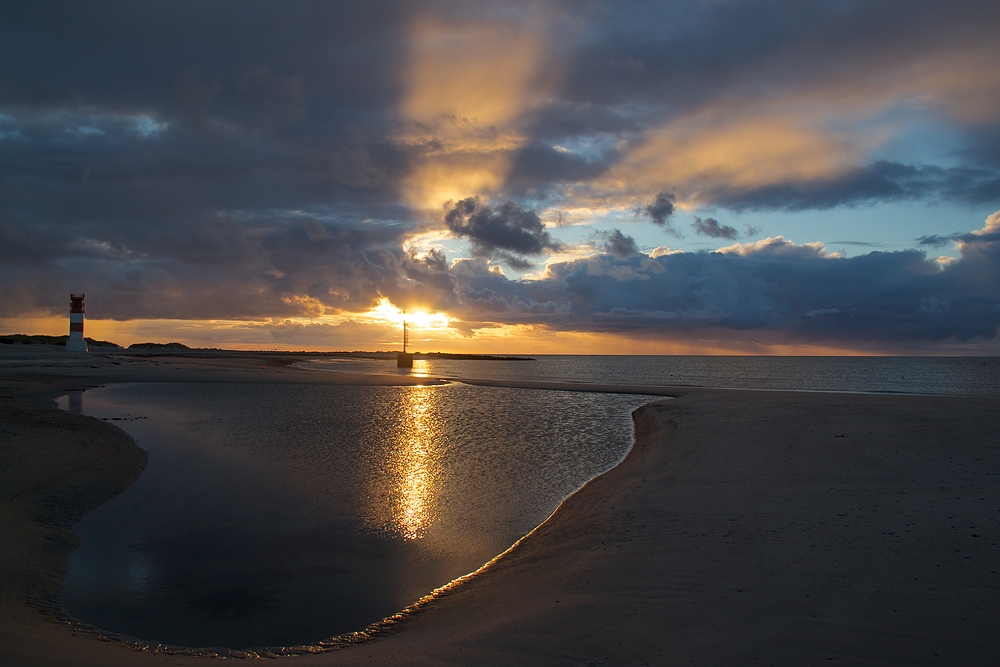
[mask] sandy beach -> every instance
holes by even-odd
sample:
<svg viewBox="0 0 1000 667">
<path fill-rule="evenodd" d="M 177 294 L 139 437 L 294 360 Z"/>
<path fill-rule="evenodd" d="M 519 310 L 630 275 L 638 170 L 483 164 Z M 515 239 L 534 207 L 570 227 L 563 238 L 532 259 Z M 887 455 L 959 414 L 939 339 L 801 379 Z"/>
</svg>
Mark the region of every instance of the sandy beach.
<svg viewBox="0 0 1000 667">
<path fill-rule="evenodd" d="M 549 520 L 489 566 L 437 596 L 369 640 L 329 652 L 285 658 L 306 665 L 401 664 L 428 665 L 580 664 L 584 665 L 775 664 L 929 665 L 994 663 L 1000 644 L 1000 406 L 995 398 L 661 389 L 671 400 L 654 402 L 634 412 L 637 444 L 623 462 L 566 500 Z M 56 602 L 69 554 L 78 540 L 70 528 L 79 517 L 126 488 L 145 467 L 145 454 L 125 433 L 105 423 L 54 409 L 53 398 L 66 392 L 117 382 L 165 381 L 384 384 L 428 384 L 428 378 L 321 373 L 293 368 L 281 354 L 155 355 L 89 355 L 7 346 L 0 353 L 0 663 L 7 665 L 144 665 L 207 664 L 215 658 L 144 652 L 87 634 L 56 620 Z M 547 383 L 548 388 L 581 390 L 589 387 Z"/>
</svg>

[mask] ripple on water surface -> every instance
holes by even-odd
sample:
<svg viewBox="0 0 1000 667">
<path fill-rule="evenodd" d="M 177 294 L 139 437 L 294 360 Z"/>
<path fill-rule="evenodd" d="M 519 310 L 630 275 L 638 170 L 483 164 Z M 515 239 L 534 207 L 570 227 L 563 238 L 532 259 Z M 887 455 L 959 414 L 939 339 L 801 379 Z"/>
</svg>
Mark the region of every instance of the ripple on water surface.
<svg viewBox="0 0 1000 667">
<path fill-rule="evenodd" d="M 621 459 L 632 442 L 630 411 L 652 397 L 446 385 L 429 387 L 371 387 L 172 383 L 123 385 L 85 392 L 82 411 L 100 418 L 146 418 L 115 421 L 151 453 L 148 469 L 129 490 L 86 516 L 75 528 L 85 541 L 71 556 L 63 602 L 71 615 L 104 630 L 178 646 L 241 648 L 309 643 L 362 628 L 409 605 L 431 590 L 479 567 L 546 518 L 562 498 Z"/>
</svg>

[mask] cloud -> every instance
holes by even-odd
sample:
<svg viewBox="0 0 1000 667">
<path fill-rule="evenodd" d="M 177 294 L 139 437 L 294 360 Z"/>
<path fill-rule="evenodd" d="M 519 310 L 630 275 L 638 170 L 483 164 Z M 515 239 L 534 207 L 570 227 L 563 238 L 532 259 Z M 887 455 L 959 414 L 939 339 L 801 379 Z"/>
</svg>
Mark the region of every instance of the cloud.
<svg viewBox="0 0 1000 667">
<path fill-rule="evenodd" d="M 740 236 L 739 231 L 733 227 L 720 224 L 715 218 L 709 218 L 703 219 L 695 215 L 692 225 L 698 235 L 703 235 L 715 238 L 735 239 Z M 756 234 L 755 228 L 749 228 L 748 233 L 753 229 Z"/>
<path fill-rule="evenodd" d="M 531 144 L 517 150 L 512 162 L 510 171 L 503 186 L 506 190 L 513 193 L 538 193 L 539 189 L 554 190 L 560 183 L 585 182 L 597 177 L 608 168 L 609 163 L 617 156 L 611 151 L 594 156 L 585 156 L 565 149 L 559 150 L 551 145 Z"/>
<path fill-rule="evenodd" d="M 1000 211 L 988 217 L 982 229 L 966 233 L 954 233 L 946 236 L 938 235 L 928 235 L 922 236 L 917 239 L 919 246 L 941 247 L 950 243 L 955 243 L 962 247 L 966 244 L 1000 241 Z"/>
<path fill-rule="evenodd" d="M 925 235 L 917 238 L 918 245 L 923 246 L 936 247 L 942 247 L 953 241 L 957 238 L 957 235 L 942 236 L 940 235 Z"/>
<path fill-rule="evenodd" d="M 526 268 L 530 266 L 520 255 L 539 255 L 548 250 L 558 250 L 562 245 L 553 239 L 535 211 L 523 208 L 511 201 L 504 201 L 495 208 L 482 203 L 478 197 L 471 197 L 456 202 L 450 202 L 446 207 L 445 222 L 449 230 L 455 235 L 467 238 L 471 241 L 473 254 L 479 257 L 503 257 L 517 268 Z"/>
<path fill-rule="evenodd" d="M 782 236 L 777 236 L 746 243 L 737 243 L 718 249 L 717 253 L 745 256 L 755 256 L 815 258 L 837 257 L 836 253 L 830 254 L 821 242 L 798 244 L 786 239 Z"/>
<path fill-rule="evenodd" d="M 401 234 L 363 224 L 334 224 L 286 214 L 279 218 L 219 218 L 177 234 L 165 228 L 155 240 L 121 236 L 117 245 L 82 238 L 61 240 L 57 230 L 31 230 L 8 224 L 0 225 L 0 246 L 6 254 L 0 269 L 0 284 L 5 288 L 2 317 L 43 310 L 63 315 L 65 293 L 81 291 L 88 294 L 88 314 L 100 318 L 159 318 L 196 319 L 304 317 L 364 311 L 384 295 L 400 306 L 447 312 L 467 334 L 479 326 L 532 325 L 554 330 L 608 333 L 629 336 L 739 336 L 748 331 L 769 332 L 774 340 L 842 346 L 986 340 L 995 338 L 1000 319 L 1000 214 L 992 216 L 982 228 L 959 236 L 960 258 L 943 266 L 920 251 L 878 252 L 847 258 L 828 252 L 821 243 L 798 244 L 779 236 L 733 245 L 716 252 L 638 253 L 633 240 L 616 229 L 603 235 L 604 253 L 548 265 L 544 276 L 534 280 L 510 280 L 485 256 L 449 262 L 441 251 L 419 256 L 400 252 Z M 503 218 L 502 208 L 484 207 L 473 200 L 470 213 Z M 531 213 L 521 209 L 515 220 Z"/>
<path fill-rule="evenodd" d="M 862 2 L 754 5 L 743 3 L 617 2 L 465 5 L 374 0 L 361 8 L 314 2 L 297 11 L 250 0 L 236 12 L 219 3 L 68 4 L 55 13 L 34 2 L 2 11 L 0 61 L 5 63 L 0 111 L 0 313 L 65 312 L 65 292 L 86 290 L 90 309 L 107 317 L 262 318 L 362 312 L 380 297 L 459 313 L 467 322 L 661 333 L 676 327 L 768 328 L 783 335 L 865 340 L 988 337 L 995 308 L 997 225 L 966 233 L 926 235 L 916 241 L 924 249 L 955 243 L 961 258 L 945 264 L 914 251 L 841 258 L 818 244 L 796 244 L 777 234 L 751 244 L 735 242 L 760 233 L 698 217 L 695 232 L 735 243 L 717 253 L 689 253 L 661 248 L 646 256 L 619 229 L 599 238 L 601 254 L 554 261 L 560 245 L 539 218 L 559 209 L 581 227 L 595 220 L 615 226 L 631 209 L 679 238 L 676 210 L 804 211 L 887 202 L 990 204 L 1000 201 L 1000 47 L 994 35 L 1000 16 L 997 3 L 961 1 L 949 12 L 932 0 Z M 419 236 L 451 233 L 469 243 L 475 256 L 450 265 L 442 251 L 411 250 Z M 548 267 L 538 280 L 509 280 L 496 263 L 523 270 L 535 260 Z M 870 294 L 851 281 L 866 271 Z"/>
<path fill-rule="evenodd" d="M 200 66 L 191 66 L 179 72 L 175 79 L 173 94 L 176 113 L 186 124 L 195 129 L 200 129 L 205 121 L 207 108 L 213 98 L 219 94 L 222 89 L 218 82 L 214 80 L 203 82 Z"/>
<path fill-rule="evenodd" d="M 151 318 L 212 319 L 305 316 L 366 310 L 383 295 L 403 304 L 418 297 L 438 309 L 452 304 L 452 284 L 442 258 L 433 255 L 423 258 L 413 258 L 400 250 L 402 229 L 347 222 L 328 222 L 290 212 L 274 213 L 270 216 L 224 216 L 166 225 L 153 229 L 90 225 L 90 237 L 69 235 L 63 225 L 29 227 L 0 223 L 0 248 L 4 248 L 0 282 L 8 296 L 0 306 L 0 315 L 11 317 L 40 310 L 62 314 L 66 292 L 87 292 L 89 313 L 96 317 L 121 320 Z M 101 237 L 113 238 L 114 242 L 100 241 Z"/>
<path fill-rule="evenodd" d="M 749 194 L 778 183 L 806 183 L 836 177 L 858 157 L 858 149 L 806 124 L 765 109 L 733 117 L 730 105 L 721 104 L 698 110 L 685 117 L 671 118 L 659 128 L 651 130 L 601 179 L 602 186 L 619 190 L 651 191 L 659 183 L 671 183 L 678 200 L 688 205 L 719 204 L 736 209 L 731 199 L 738 195 Z"/>
<path fill-rule="evenodd" d="M 669 226 L 671 218 L 675 211 L 675 195 L 662 191 L 656 195 L 655 200 L 641 209 L 655 224 Z"/>
<path fill-rule="evenodd" d="M 331 177 L 347 186 L 359 188 L 375 188 L 389 184 L 390 180 L 385 171 L 377 166 L 364 146 L 345 146 L 331 152 L 329 159 Z"/>
<path fill-rule="evenodd" d="M 238 89 L 247 99 L 256 103 L 271 117 L 280 121 L 290 121 L 305 115 L 309 111 L 306 101 L 306 93 L 304 89 L 305 77 L 301 74 L 285 76 L 278 74 L 270 66 L 245 67 Z"/>
<path fill-rule="evenodd" d="M 631 236 L 624 235 L 620 230 L 616 229 L 611 232 L 599 233 L 598 236 L 602 241 L 602 247 L 605 251 L 618 258 L 623 259 L 640 253 L 635 241 Z"/>
<path fill-rule="evenodd" d="M 894 201 L 949 201 L 983 203 L 1000 201 L 1000 152 L 996 151 L 1000 113 L 1000 76 L 995 66 L 1000 50 L 988 34 L 1000 18 L 1000 9 L 983 2 L 963 2 L 963 15 L 942 15 L 934 2 L 917 1 L 901 17 L 890 2 L 753 7 L 743 3 L 707 3 L 679 11 L 672 4 L 644 5 L 626 17 L 615 14 L 616 5 L 597 4 L 591 10 L 604 29 L 583 47 L 571 70 L 564 97 L 630 112 L 636 123 L 622 133 L 622 157 L 598 180 L 602 198 L 648 196 L 666 182 L 683 206 L 713 205 L 739 210 L 798 210 Z M 945 166 L 954 141 L 969 159 L 969 165 Z M 657 37 L 649 33 L 651 25 L 671 25 L 671 30 Z M 912 136 L 926 137 L 924 150 L 912 150 Z M 627 62 L 642 62 L 641 70 L 622 66 Z"/>
<path fill-rule="evenodd" d="M 748 8 L 743 2 L 698 4 L 597 2 L 578 5 L 505 3 L 467 7 L 457 14 L 438 2 L 419 5 L 391 0 L 368 3 L 363 11 L 318 3 L 293 14 L 261 2 L 246 2 L 237 17 L 218 4 L 137 5 L 126 10 L 82 5 L 54 14 L 30 6 L 5 15 L 0 50 L 6 63 L 3 111 L 138 115 L 198 132 L 194 138 L 175 128 L 158 146 L 180 172 L 249 173 L 282 169 L 301 207 L 340 200 L 320 188 L 329 178 L 366 204 L 387 196 L 426 213 L 462 196 L 530 198 L 536 208 L 577 195 L 608 208 L 655 197 L 666 182 L 681 206 L 710 204 L 735 210 L 801 210 L 879 202 L 935 200 L 980 203 L 1000 201 L 999 52 L 991 33 L 1000 17 L 992 3 L 967 2 L 945 16 L 934 1 L 916 0 L 902 17 L 893 3 L 881 1 Z M 891 157 L 894 139 L 902 140 L 928 126 L 941 127 L 958 145 L 932 154 Z M 142 147 L 104 148 L 88 157 L 149 161 Z M 343 126 L 361 125 L 371 140 L 364 148 L 338 140 Z M 944 167 L 941 155 L 963 155 L 969 164 Z M 651 219 L 668 227 L 668 214 Z"/>
<path fill-rule="evenodd" d="M 407 45 L 405 87 L 394 111 L 399 120 L 392 139 L 410 148 L 414 158 L 410 171 L 403 178 L 402 195 L 411 206 L 426 212 L 466 194 L 492 196 L 500 192 L 510 173 L 517 151 L 531 142 L 521 120 L 550 96 L 549 89 L 556 59 L 547 57 L 548 43 L 544 32 L 548 19 L 545 9 L 525 7 L 518 16 L 493 11 L 447 12 L 440 15 L 432 8 L 414 17 L 403 38 Z"/>
<path fill-rule="evenodd" d="M 676 198 L 674 194 L 661 190 L 652 202 L 644 206 L 637 206 L 632 209 L 636 216 L 641 216 L 648 217 L 653 223 L 663 227 L 666 232 L 679 238 L 681 237 L 680 233 L 674 228 L 672 218 L 676 210 L 675 202 Z"/>
<path fill-rule="evenodd" d="M 843 172 L 829 176 L 797 181 L 779 179 L 751 188 L 734 188 L 727 185 L 716 186 L 706 195 L 715 204 L 736 211 L 758 210 L 777 211 L 823 210 L 845 205 L 910 201 L 955 201 L 974 204 L 1000 201 L 1000 170 L 968 167 L 915 166 L 887 160 L 879 160 L 865 166 L 848 168 Z"/>
<path fill-rule="evenodd" d="M 943 266 L 920 251 L 876 252 L 849 258 L 830 253 L 819 243 L 797 244 L 780 237 L 734 245 L 721 252 L 674 253 L 657 255 L 608 253 L 549 265 L 542 280 L 511 281 L 500 274 L 487 273 L 485 259 L 477 273 L 464 272 L 456 289 L 460 295 L 455 312 L 469 319 L 501 323 L 543 324 L 551 329 L 610 333 L 638 336 L 739 336 L 742 331 L 770 332 L 773 338 L 788 342 L 843 346 L 959 342 L 995 339 L 1000 319 L 1000 215 L 994 215 L 982 229 L 968 234 L 959 259 Z"/>
</svg>

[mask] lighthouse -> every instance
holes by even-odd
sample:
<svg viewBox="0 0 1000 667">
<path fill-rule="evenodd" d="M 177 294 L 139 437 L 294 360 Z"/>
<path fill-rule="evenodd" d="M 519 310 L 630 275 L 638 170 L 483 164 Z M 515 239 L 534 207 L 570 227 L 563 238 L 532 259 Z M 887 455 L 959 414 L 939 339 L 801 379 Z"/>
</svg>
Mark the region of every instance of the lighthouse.
<svg viewBox="0 0 1000 667">
<path fill-rule="evenodd" d="M 69 335 L 65 348 L 69 351 L 73 351 L 88 352 L 87 342 L 84 338 L 84 294 L 71 294 Z"/>
</svg>

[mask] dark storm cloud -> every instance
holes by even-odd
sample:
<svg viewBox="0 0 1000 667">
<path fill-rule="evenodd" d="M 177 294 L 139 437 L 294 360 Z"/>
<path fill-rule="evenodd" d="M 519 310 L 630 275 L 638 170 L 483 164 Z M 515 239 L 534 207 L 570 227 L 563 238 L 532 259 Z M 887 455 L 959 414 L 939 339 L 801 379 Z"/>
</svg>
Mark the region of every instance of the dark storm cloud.
<svg viewBox="0 0 1000 667">
<path fill-rule="evenodd" d="M 450 204 L 445 216 L 445 223 L 452 234 L 470 239 L 473 254 L 478 257 L 502 257 L 517 268 L 526 268 L 532 266 L 520 255 L 539 255 L 548 250 L 558 250 L 561 246 L 551 236 L 535 211 L 523 208 L 511 201 L 505 201 L 494 207 L 484 204 L 475 196 Z"/>
<path fill-rule="evenodd" d="M 234 113 L 246 102 L 251 89 L 270 89 L 261 100 L 309 91 L 314 99 L 332 102 L 342 96 L 337 109 L 361 104 L 375 110 L 385 102 L 386 84 L 397 74 L 398 56 L 405 46 L 400 39 L 412 15 L 404 2 L 374 1 L 363 9 L 316 2 L 292 7 L 263 2 L 203 2 L 184 0 L 176 2 L 112 2 L 87 5 L 71 2 L 6 4 L 0 22 L 6 103 L 42 108 L 69 104 L 162 109 L 179 93 L 182 100 L 193 91 L 197 101 Z M 291 92 L 282 80 L 293 82 L 300 74 L 303 80 Z"/>
<path fill-rule="evenodd" d="M 676 198 L 674 194 L 664 191 L 660 191 L 652 202 L 644 206 L 638 206 L 633 209 L 634 215 L 647 217 L 654 223 L 664 228 L 665 231 L 679 238 L 680 234 L 673 226 L 672 218 L 676 210 L 675 204 Z"/>
<path fill-rule="evenodd" d="M 954 235 L 949 236 L 931 235 L 926 235 L 924 236 L 918 237 L 917 241 L 919 246 L 925 246 L 937 248 L 945 246 L 954 240 Z"/>
<path fill-rule="evenodd" d="M 916 166 L 882 160 L 836 177 L 804 183 L 776 183 L 749 190 L 720 186 L 709 192 L 712 202 L 734 211 L 767 210 L 799 211 L 809 209 L 830 209 L 838 206 L 880 202 L 895 202 L 919 200 L 952 201 L 980 204 L 1000 201 L 1000 170 L 966 167 Z"/>
<path fill-rule="evenodd" d="M 654 201 L 641 209 L 643 213 L 649 217 L 653 222 L 661 226 L 670 224 L 670 219 L 673 215 L 675 211 L 675 196 L 662 190 L 656 197 Z"/>
<path fill-rule="evenodd" d="M 319 306 L 364 309 L 381 294 L 397 291 L 412 263 L 400 249 L 409 213 L 398 202 L 390 181 L 406 171 L 407 154 L 380 137 L 389 104 L 404 13 L 381 4 L 382 15 L 323 5 L 283 9 L 266 3 L 109 3 L 86 6 L 72 4 L 7 7 L 0 18 L 0 84 L 3 90 L 0 131 L 4 160 L 0 162 L 0 227 L 5 316 L 41 311 L 63 312 L 66 291 L 85 291 L 95 316 L 126 319 L 148 317 L 220 318 L 313 314 Z"/>
<path fill-rule="evenodd" d="M 201 129 L 206 119 L 206 114 L 211 100 L 221 92 L 222 88 L 216 80 L 202 81 L 202 74 L 200 66 L 192 66 L 179 72 L 175 79 L 173 90 L 172 110 L 176 116 L 193 129 Z"/>
<path fill-rule="evenodd" d="M 737 238 L 741 235 L 738 230 L 731 226 L 720 224 L 715 218 L 709 218 L 703 219 L 695 215 L 692 225 L 698 235 L 708 236 L 714 238 L 723 238 L 732 240 Z"/>
<path fill-rule="evenodd" d="M 876 252 L 847 259 L 829 255 L 818 245 L 796 245 L 778 238 L 746 245 L 737 253 L 704 252 L 672 254 L 655 258 L 642 254 L 607 254 L 549 266 L 545 279 L 515 282 L 498 275 L 466 270 L 460 278 L 461 305 L 467 318 L 506 322 L 537 322 L 559 329 L 654 335 L 712 330 L 757 330 L 774 332 L 790 341 L 835 344 L 890 344 L 901 341 L 963 341 L 994 338 L 1000 325 L 1000 233 L 988 231 L 968 234 L 960 259 L 942 268 L 920 251 Z"/>
<path fill-rule="evenodd" d="M 956 233 L 944 236 L 938 235 L 930 235 L 922 236 L 917 239 L 919 245 L 938 248 L 954 242 L 959 242 L 967 244 L 986 243 L 1000 241 L 1000 231 L 987 231 L 989 232 L 966 233 Z"/>
<path fill-rule="evenodd" d="M 829 244 L 832 245 L 845 245 L 865 247 L 884 247 L 884 244 L 878 243 L 860 241 L 844 240 L 838 240 L 836 241 L 830 241 Z"/>
<path fill-rule="evenodd" d="M 1000 164 L 1000 123 L 987 123 L 975 129 L 973 139 L 966 148 L 961 151 L 961 155 L 972 164 L 985 168 L 997 169 Z"/>
<path fill-rule="evenodd" d="M 1000 7 L 986 0 L 960 0 L 945 6 L 935 0 L 913 0 L 903 12 L 892 0 L 855 0 L 804 3 L 716 2 L 692 3 L 683 1 L 632 2 L 624 1 L 590 3 L 582 11 L 591 28 L 570 65 L 560 99 L 620 109 L 626 104 L 668 104 L 684 111 L 746 86 L 757 87 L 769 84 L 784 90 L 819 81 L 837 81 L 846 73 L 855 80 L 859 73 L 925 53 L 931 48 L 988 44 L 1000 19 Z"/>
<path fill-rule="evenodd" d="M 282 8 L 268 3 L 117 3 L 8 6 L 0 16 L 0 79 L 6 160 L 1 168 L 4 183 L 15 177 L 24 196 L 49 201 L 80 181 L 105 184 L 105 194 L 93 189 L 87 198 L 90 209 L 113 209 L 124 199 L 148 199 L 147 216 L 186 200 L 200 214 L 223 208 L 307 208 L 335 203 L 344 211 L 394 200 L 389 181 L 407 169 L 407 156 L 383 138 L 395 97 L 407 11 L 396 3 L 367 4 L 366 11 L 321 4 Z"/>
<path fill-rule="evenodd" d="M 44 228 L 29 236 L 18 226 L 0 223 L 0 245 L 3 254 L 2 281 L 8 286 L 0 315 L 11 316 L 43 307 L 62 313 L 66 290 L 87 292 L 89 313 L 101 318 L 230 318 L 319 314 L 323 308 L 365 310 L 382 295 L 404 302 L 412 293 L 425 293 L 442 308 L 449 303 L 452 282 L 439 258 L 416 259 L 399 251 L 401 230 L 359 223 L 320 221 L 307 217 L 277 219 L 250 218 L 238 219 L 228 216 L 179 227 L 169 226 L 143 231 L 143 239 L 120 234 L 115 243 L 89 238 L 65 238 L 58 227 Z"/>
<path fill-rule="evenodd" d="M 611 232 L 599 233 L 598 237 L 601 241 L 601 246 L 604 251 L 620 259 L 622 259 L 639 254 L 639 250 L 635 241 L 631 236 L 624 235 L 620 230 L 616 229 Z"/>
<path fill-rule="evenodd" d="M 553 100 L 548 104 L 529 114 L 528 122 L 533 136 L 539 140 L 556 142 L 575 137 L 615 137 L 634 133 L 646 128 L 649 118 L 633 112 L 627 112 L 621 109 L 583 101 Z"/>
<path fill-rule="evenodd" d="M 534 144 L 518 150 L 505 186 L 513 193 L 543 190 L 551 184 L 571 182 L 585 182 L 600 175 L 618 155 L 613 153 L 593 159 L 588 159 L 578 154 L 544 145 Z"/>
</svg>

